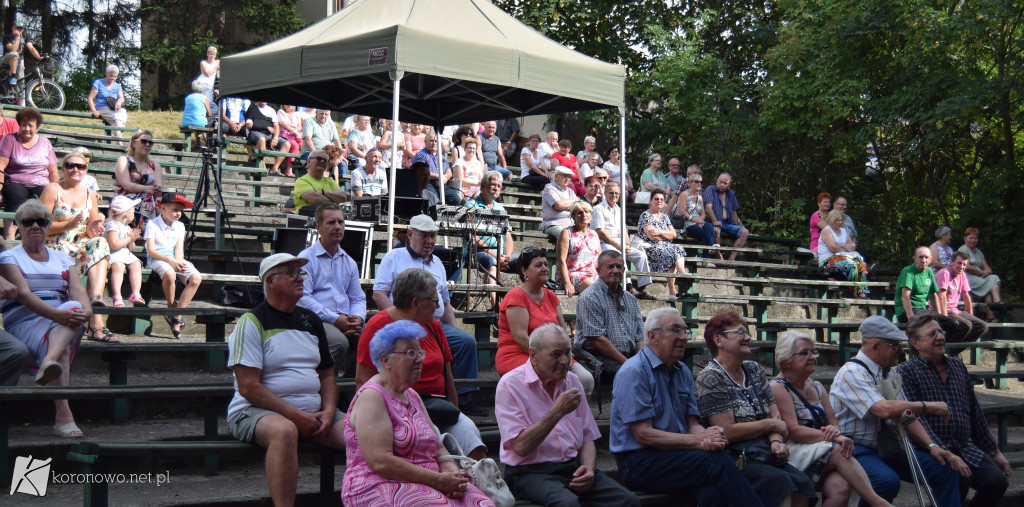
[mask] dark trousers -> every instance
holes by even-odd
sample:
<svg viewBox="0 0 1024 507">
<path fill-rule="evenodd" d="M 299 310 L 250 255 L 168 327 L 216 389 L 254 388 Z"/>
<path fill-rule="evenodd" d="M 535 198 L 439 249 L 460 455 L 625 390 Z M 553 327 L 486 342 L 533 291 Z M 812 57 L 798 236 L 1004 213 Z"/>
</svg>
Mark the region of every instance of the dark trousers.
<svg viewBox="0 0 1024 507">
<path fill-rule="evenodd" d="M 964 324 L 957 320 L 926 309 L 915 309 L 913 311 L 915 315 L 920 314 L 928 314 L 933 316 L 945 334 L 947 342 L 961 342 L 965 341 L 965 336 L 972 329 L 968 325 Z M 905 313 L 897 316 L 898 322 L 905 324 L 910 320 Z"/>
<path fill-rule="evenodd" d="M 11 212 L 16 212 L 18 207 L 30 198 L 39 198 L 45 188 L 45 185 L 37 186 L 29 186 L 19 183 L 9 181 L 4 184 L 0 193 L 2 196 L 4 211 Z"/>
<path fill-rule="evenodd" d="M 530 185 L 536 189 L 540 190 L 544 188 L 551 180 L 545 176 L 534 173 L 531 173 L 521 179 L 522 182 Z"/>
<path fill-rule="evenodd" d="M 709 221 L 705 221 L 704 228 L 694 224 L 687 228 L 686 227 L 686 232 L 689 236 L 697 238 L 701 243 L 703 245 L 710 246 L 715 243 L 714 225 Z M 704 250 L 702 256 L 702 257 L 706 258 L 710 255 L 708 250 Z"/>
<path fill-rule="evenodd" d="M 972 477 L 959 476 L 960 486 L 961 504 L 966 505 L 964 501 L 970 488 L 975 489 L 975 494 L 970 504 L 971 507 L 992 507 L 999 504 L 1008 486 L 1008 481 L 999 468 L 990 457 L 985 456 L 983 461 L 976 467 L 971 467 Z"/>
<path fill-rule="evenodd" d="M 656 493 L 672 493 L 695 492 L 700 507 L 720 507 L 739 506 L 750 507 L 763 506 L 761 500 L 737 467 L 734 459 L 724 452 L 719 451 L 642 449 L 628 453 L 617 455 L 619 475 L 625 486 L 631 489 Z"/>
<path fill-rule="evenodd" d="M 562 463 L 540 463 L 516 466 L 506 465 L 504 478 L 516 500 L 526 500 L 543 506 L 554 507 L 576 507 L 582 504 L 617 506 L 638 507 L 642 504 L 637 496 L 599 470 L 595 470 L 593 485 L 580 495 L 568 488 L 574 473 L 581 466 L 578 458 Z"/>
<path fill-rule="evenodd" d="M 0 329 L 0 386 L 16 386 L 19 378 L 26 370 L 30 361 L 30 353 L 26 345 L 14 336 Z"/>
<path fill-rule="evenodd" d="M 962 340 L 957 340 L 947 339 L 951 341 L 974 342 L 986 333 L 988 329 L 987 323 L 983 320 L 971 314 L 964 312 L 957 314 L 950 312 L 947 317 L 956 321 L 958 325 L 957 332 L 962 335 Z"/>
<path fill-rule="evenodd" d="M 602 362 L 602 369 L 600 383 L 606 385 L 612 385 L 617 371 L 621 368 L 622 364 L 615 360 L 610 358 L 608 358 L 595 351 L 592 355 Z"/>
</svg>

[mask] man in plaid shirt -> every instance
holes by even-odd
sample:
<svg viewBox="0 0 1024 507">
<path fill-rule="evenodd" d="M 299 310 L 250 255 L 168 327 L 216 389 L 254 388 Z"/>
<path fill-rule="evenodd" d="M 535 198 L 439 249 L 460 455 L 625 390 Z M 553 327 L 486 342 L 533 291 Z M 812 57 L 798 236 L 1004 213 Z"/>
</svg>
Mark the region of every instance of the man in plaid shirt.
<svg viewBox="0 0 1024 507">
<path fill-rule="evenodd" d="M 904 378 L 903 391 L 909 401 L 933 400 L 945 402 L 949 408 L 949 419 L 929 414 L 923 414 L 920 420 L 934 442 L 961 457 L 971 470 L 970 476 L 960 476 L 961 504 L 966 497 L 969 486 L 976 491 L 971 506 L 989 506 L 998 505 L 1007 487 L 1011 469 L 1009 462 L 999 450 L 980 407 L 966 368 L 959 358 L 945 356 L 945 335 L 932 314 L 917 314 L 910 319 L 906 330 L 917 356 L 898 366 L 896 370 Z"/>
</svg>

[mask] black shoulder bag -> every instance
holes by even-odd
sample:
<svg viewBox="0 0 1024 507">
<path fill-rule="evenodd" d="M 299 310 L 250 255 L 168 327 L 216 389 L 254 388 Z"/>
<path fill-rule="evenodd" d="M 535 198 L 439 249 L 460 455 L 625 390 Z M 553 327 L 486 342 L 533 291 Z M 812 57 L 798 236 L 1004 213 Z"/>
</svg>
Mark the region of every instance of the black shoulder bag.
<svg viewBox="0 0 1024 507">
<path fill-rule="evenodd" d="M 886 419 L 881 421 L 881 426 L 877 435 L 877 451 L 880 458 L 890 465 L 905 468 L 909 468 L 909 464 L 907 460 L 907 456 L 901 443 L 897 431 L 892 422 Z M 858 364 L 865 368 L 871 376 L 877 387 L 877 382 L 869 367 L 862 361 L 856 358 L 851 358 L 850 362 Z"/>
<path fill-rule="evenodd" d="M 445 397 L 419 393 L 424 406 L 431 421 L 440 428 L 445 428 L 453 425 L 458 421 L 461 411 L 453 404 L 447 400 L 447 380 L 445 383 Z M 441 353 L 443 359 L 443 347 L 439 338 L 429 325 L 425 327 L 438 344 L 439 353 Z M 443 376 L 447 370 L 448 361 L 444 361 L 442 368 Z"/>
</svg>

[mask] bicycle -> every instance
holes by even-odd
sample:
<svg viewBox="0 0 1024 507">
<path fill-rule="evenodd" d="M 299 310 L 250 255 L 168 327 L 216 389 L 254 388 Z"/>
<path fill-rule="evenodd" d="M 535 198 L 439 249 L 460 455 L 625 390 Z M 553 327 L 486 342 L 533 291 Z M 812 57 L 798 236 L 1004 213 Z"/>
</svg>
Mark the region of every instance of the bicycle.
<svg viewBox="0 0 1024 507">
<path fill-rule="evenodd" d="M 61 86 L 54 81 L 45 77 L 44 74 L 52 76 L 56 62 L 45 56 L 42 61 L 35 64 L 32 71 L 12 85 L 8 81 L 10 74 L 4 65 L 4 71 L 0 78 L 0 103 L 15 104 L 24 97 L 26 90 L 30 90 L 27 98 L 30 106 L 40 109 L 62 110 L 66 103 L 66 96 Z"/>
</svg>

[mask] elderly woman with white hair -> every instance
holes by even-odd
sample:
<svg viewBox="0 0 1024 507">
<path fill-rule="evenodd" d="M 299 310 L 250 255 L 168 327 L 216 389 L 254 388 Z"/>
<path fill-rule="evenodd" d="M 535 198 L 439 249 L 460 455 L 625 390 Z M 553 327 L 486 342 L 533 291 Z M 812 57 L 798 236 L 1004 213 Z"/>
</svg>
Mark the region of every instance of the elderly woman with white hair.
<svg viewBox="0 0 1024 507">
<path fill-rule="evenodd" d="M 584 149 L 578 152 L 576 156 L 581 163 L 588 160 L 594 154 L 596 154 L 598 158 L 596 167 L 601 167 L 604 163 L 604 161 L 596 149 L 596 140 L 594 136 L 587 135 L 583 141 Z"/>
<path fill-rule="evenodd" d="M 938 227 L 935 232 L 936 241 L 929 247 L 932 259 L 931 266 L 936 273 L 940 270 L 949 266 L 953 256 L 954 250 L 951 246 L 952 232 L 951 228 L 943 225 Z"/>
<path fill-rule="evenodd" d="M 823 493 L 823 507 L 849 505 L 851 487 L 870 506 L 890 505 L 872 489 L 870 481 L 858 461 L 854 458 L 854 442 L 841 433 L 825 388 L 810 376 L 816 371 L 818 352 L 811 337 L 800 331 L 786 331 L 780 335 L 775 350 L 775 362 L 781 372 L 769 382 L 779 413 L 788 430 L 787 446 L 790 451 L 790 464 L 806 473 Z"/>
<path fill-rule="evenodd" d="M 214 116 L 208 98 L 203 94 L 205 86 L 201 80 L 197 79 L 191 83 L 192 93 L 186 96 L 184 108 L 182 115 L 181 122 L 181 127 L 198 127 L 202 128 L 210 125 L 210 121 Z"/>
<path fill-rule="evenodd" d="M 412 387 L 420 381 L 427 352 L 419 346 L 422 340 L 431 340 L 420 323 L 409 320 L 398 320 L 382 327 L 369 339 L 368 350 L 377 372 L 359 388 L 350 406 L 344 428 L 347 460 L 341 495 L 342 504 L 349 506 L 414 505 L 494 506 L 493 502 L 473 485 L 453 460 L 441 458 L 449 454 L 431 423 L 421 398 Z M 430 302 L 424 299 L 419 304 Z"/>
<path fill-rule="evenodd" d="M 93 117 L 102 118 L 107 124 L 117 127 L 125 127 L 127 120 L 127 114 L 124 108 L 125 96 L 122 87 L 117 81 L 119 74 L 119 68 L 112 64 L 107 66 L 104 78 L 99 78 L 94 81 L 87 99 L 88 104 Z M 120 130 L 114 132 L 115 136 L 122 137 Z"/>
</svg>

